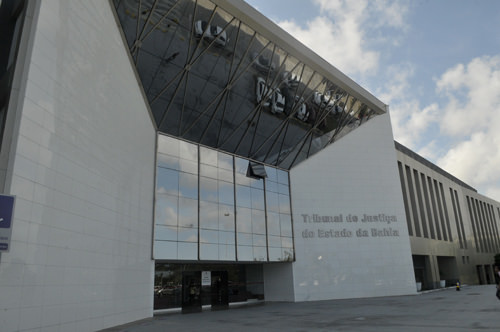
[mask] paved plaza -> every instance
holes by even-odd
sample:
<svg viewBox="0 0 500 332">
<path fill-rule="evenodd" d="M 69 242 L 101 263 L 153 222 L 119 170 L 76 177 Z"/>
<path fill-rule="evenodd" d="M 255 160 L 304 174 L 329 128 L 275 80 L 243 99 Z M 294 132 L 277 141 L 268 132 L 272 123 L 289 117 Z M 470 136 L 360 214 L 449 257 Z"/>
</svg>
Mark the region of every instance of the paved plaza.
<svg viewBox="0 0 500 332">
<path fill-rule="evenodd" d="M 295 331 L 309 332 L 314 331 L 379 331 L 388 332 L 397 331 L 414 332 L 500 331 L 500 301 L 495 298 L 495 285 L 484 285 L 482 286 L 463 286 L 460 292 L 450 288 L 406 296 L 359 299 L 335 300 L 294 303 L 261 303 L 232 308 L 222 311 L 206 311 L 190 314 L 173 313 L 158 315 L 152 318 L 104 330 L 108 332 L 119 332 L 218 331 L 278 331 L 282 332 Z"/>
</svg>

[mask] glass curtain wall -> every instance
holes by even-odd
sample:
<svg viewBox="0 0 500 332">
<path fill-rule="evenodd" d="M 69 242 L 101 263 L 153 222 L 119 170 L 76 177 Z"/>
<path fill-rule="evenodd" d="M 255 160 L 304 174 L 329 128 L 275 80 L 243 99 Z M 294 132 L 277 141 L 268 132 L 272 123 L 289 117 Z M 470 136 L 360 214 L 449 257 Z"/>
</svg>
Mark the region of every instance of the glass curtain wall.
<svg viewBox="0 0 500 332">
<path fill-rule="evenodd" d="M 243 21 L 208 0 L 113 0 L 132 57 L 151 108 L 157 127 L 160 132 L 284 169 L 288 169 L 340 138 L 377 114 L 364 103 L 306 64 L 295 51 L 287 51 L 287 45 L 279 45 L 267 38 Z M 247 256 L 262 257 L 253 252 Z"/>
<path fill-rule="evenodd" d="M 172 261 L 181 260 L 192 261 L 273 262 L 292 261 L 294 258 L 288 172 L 268 166 L 259 165 L 242 158 L 163 135 L 158 135 L 158 141 L 154 241 L 154 259 Z"/>
</svg>

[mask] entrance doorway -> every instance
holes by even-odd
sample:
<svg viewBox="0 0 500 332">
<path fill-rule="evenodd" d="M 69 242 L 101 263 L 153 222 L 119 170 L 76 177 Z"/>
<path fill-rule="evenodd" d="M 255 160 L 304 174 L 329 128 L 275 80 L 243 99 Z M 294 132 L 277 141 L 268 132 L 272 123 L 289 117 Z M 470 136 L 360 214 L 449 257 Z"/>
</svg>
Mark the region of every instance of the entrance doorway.
<svg viewBox="0 0 500 332">
<path fill-rule="evenodd" d="M 228 271 L 211 271 L 211 306 L 212 310 L 220 310 L 227 309 L 229 305 L 229 300 L 228 277 Z"/>
<path fill-rule="evenodd" d="M 186 271 L 182 273 L 182 313 L 202 312 L 201 283 L 201 271 Z"/>
</svg>

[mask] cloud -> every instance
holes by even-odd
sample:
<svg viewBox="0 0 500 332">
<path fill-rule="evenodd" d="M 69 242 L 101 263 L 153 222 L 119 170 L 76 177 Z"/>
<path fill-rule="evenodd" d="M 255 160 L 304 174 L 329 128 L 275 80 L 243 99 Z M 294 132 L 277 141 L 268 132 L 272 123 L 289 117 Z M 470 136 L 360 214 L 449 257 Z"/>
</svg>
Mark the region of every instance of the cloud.
<svg viewBox="0 0 500 332">
<path fill-rule="evenodd" d="M 500 119 L 498 115 L 500 111 L 500 56 L 486 56 L 475 58 L 467 64 L 459 64 L 448 70 L 437 80 L 437 91 L 447 100 L 443 108 L 443 114 L 440 126 L 442 132 L 450 137 L 453 143 L 452 148 L 437 161 L 438 165 L 464 181 L 495 199 L 500 201 L 500 171 L 500 130 Z"/>
<path fill-rule="evenodd" d="M 368 47 L 367 36 L 382 28 L 402 28 L 404 24 L 404 18 L 407 12 L 404 2 L 388 1 L 373 1 L 361 0 L 357 1 L 335 0 L 315 0 L 313 3 L 320 7 L 321 15 L 307 22 L 302 26 L 293 20 L 286 20 L 277 22 L 281 27 L 333 65 L 345 73 L 354 76 L 372 75 L 377 72 L 380 60 L 380 53 L 373 48 Z"/>
<path fill-rule="evenodd" d="M 428 137 L 425 133 L 433 129 L 439 119 L 438 114 L 438 105 L 435 103 L 422 107 L 419 100 L 415 96 L 410 85 L 410 81 L 414 74 L 414 66 L 410 63 L 404 63 L 402 64 L 390 66 L 387 70 L 385 83 L 379 89 L 378 94 L 381 100 L 390 105 L 391 120 L 395 139 L 409 148 L 413 149 L 422 144 L 422 139 Z"/>
</svg>

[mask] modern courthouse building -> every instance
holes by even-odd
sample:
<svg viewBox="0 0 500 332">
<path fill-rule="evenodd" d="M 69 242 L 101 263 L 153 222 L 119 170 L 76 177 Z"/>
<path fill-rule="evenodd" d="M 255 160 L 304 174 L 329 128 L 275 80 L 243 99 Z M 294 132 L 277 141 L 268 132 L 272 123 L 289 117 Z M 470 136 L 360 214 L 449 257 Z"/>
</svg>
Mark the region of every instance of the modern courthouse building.
<svg viewBox="0 0 500 332">
<path fill-rule="evenodd" d="M 492 283 L 493 255 L 500 251 L 499 235 L 500 205 L 393 140 L 389 107 L 241 0 L 189 0 L 37 1 L 5 0 L 1 1 L 0 104 L 1 143 L 0 160 L 0 331 L 94 331 L 152 316 L 156 310 L 177 309 L 186 312 L 227 308 L 230 303 L 256 301 L 303 301 L 415 294 L 420 290 L 462 284 Z"/>
</svg>

